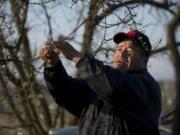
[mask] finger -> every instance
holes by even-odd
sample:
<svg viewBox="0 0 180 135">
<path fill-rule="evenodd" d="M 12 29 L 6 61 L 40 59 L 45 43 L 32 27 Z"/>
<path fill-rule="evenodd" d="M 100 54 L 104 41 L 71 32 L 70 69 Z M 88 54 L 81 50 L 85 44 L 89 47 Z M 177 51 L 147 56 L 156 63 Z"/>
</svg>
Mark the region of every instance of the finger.
<svg viewBox="0 0 180 135">
<path fill-rule="evenodd" d="M 59 50 L 57 48 L 56 50 L 53 48 L 48 49 L 50 50 L 46 50 L 48 51 L 43 53 L 46 53 L 43 55 L 47 58 L 51 58 L 50 59 L 54 57 L 57 57 L 59 53 Z"/>
<path fill-rule="evenodd" d="M 57 54 L 61 53 L 60 49 L 56 48 L 54 48 L 53 51 L 56 55 Z"/>
<path fill-rule="evenodd" d="M 52 51 L 54 48 L 53 46 L 49 45 L 47 45 L 47 46 L 41 49 L 43 53 L 47 53 Z"/>
<path fill-rule="evenodd" d="M 52 54 L 47 54 L 47 55 L 44 59 L 46 63 L 54 63 L 57 59 L 57 55 L 54 53 L 50 53 Z"/>
<path fill-rule="evenodd" d="M 58 55 L 56 53 L 52 52 L 52 53 L 48 55 L 48 58 L 52 60 L 56 59 Z"/>
</svg>

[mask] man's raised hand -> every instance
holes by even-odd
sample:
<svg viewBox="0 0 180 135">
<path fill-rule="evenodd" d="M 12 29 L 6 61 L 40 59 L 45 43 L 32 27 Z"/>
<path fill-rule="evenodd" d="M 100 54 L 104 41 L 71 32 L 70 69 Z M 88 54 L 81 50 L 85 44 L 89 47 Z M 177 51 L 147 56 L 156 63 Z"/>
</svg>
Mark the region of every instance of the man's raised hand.
<svg viewBox="0 0 180 135">
<path fill-rule="evenodd" d="M 76 63 L 79 61 L 82 56 L 76 49 L 72 47 L 73 46 L 68 43 L 69 42 L 64 41 L 62 42 L 56 41 L 52 41 L 51 44 L 53 46 L 59 50 L 64 56 L 65 58 Z"/>
<path fill-rule="evenodd" d="M 45 64 L 46 67 L 50 67 L 54 66 L 58 58 L 58 54 L 60 53 L 60 50 L 56 48 L 56 47 L 52 45 L 52 42 L 51 44 L 49 40 L 46 44 L 46 46 L 39 51 L 38 57 L 44 60 Z"/>
</svg>

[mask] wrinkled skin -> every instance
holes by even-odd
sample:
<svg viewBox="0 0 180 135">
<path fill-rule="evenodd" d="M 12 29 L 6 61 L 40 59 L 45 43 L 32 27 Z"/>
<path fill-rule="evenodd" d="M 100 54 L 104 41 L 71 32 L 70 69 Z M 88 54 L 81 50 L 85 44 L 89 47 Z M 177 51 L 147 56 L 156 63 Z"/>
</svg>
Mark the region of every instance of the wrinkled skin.
<svg viewBox="0 0 180 135">
<path fill-rule="evenodd" d="M 114 55 L 112 66 L 114 69 L 118 69 L 123 71 L 134 70 L 142 69 L 146 68 L 147 60 L 147 59 L 143 54 L 142 50 L 139 47 L 135 46 L 131 40 L 126 40 L 128 41 L 124 41 L 118 44 L 115 52 Z"/>
</svg>

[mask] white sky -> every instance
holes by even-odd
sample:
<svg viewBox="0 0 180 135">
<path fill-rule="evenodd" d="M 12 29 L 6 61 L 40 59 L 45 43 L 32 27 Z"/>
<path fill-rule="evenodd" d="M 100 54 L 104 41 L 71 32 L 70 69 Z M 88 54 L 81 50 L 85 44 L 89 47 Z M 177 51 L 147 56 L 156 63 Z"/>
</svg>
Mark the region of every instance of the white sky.
<svg viewBox="0 0 180 135">
<path fill-rule="evenodd" d="M 160 46 L 166 45 L 166 32 L 165 27 L 166 22 L 170 19 L 168 14 L 166 14 L 162 15 L 162 11 L 158 13 L 161 14 L 161 17 L 157 16 L 157 11 L 153 9 L 147 8 L 138 8 L 136 12 L 138 13 L 138 17 L 136 19 L 141 21 L 144 25 L 149 24 L 145 29 L 145 34 L 147 34 L 154 48 L 156 46 L 160 39 L 162 39 Z M 72 6 L 71 2 L 67 2 L 65 5 L 61 5 L 49 11 L 50 14 L 52 19 L 53 31 L 53 37 L 56 38 L 58 34 L 68 35 L 72 30 L 75 26 L 73 25 L 77 22 L 74 22 L 78 16 L 78 9 L 76 4 Z M 33 48 L 36 46 L 38 49 L 42 47 L 44 43 L 47 39 L 47 33 L 48 31 L 45 23 L 43 23 L 47 21 L 44 18 L 44 17 L 40 11 L 43 11 L 37 6 L 30 8 L 31 12 L 29 15 L 28 22 L 27 24 L 30 29 L 29 35 L 31 40 L 31 43 Z M 148 65 L 148 69 L 153 76 L 158 80 L 166 79 L 174 79 L 174 73 L 172 65 L 167 54 L 162 54 L 164 55 L 156 55 L 151 58 L 150 59 Z M 83 26 L 78 32 L 76 40 L 81 41 L 82 32 L 83 30 Z M 67 66 L 67 70 L 73 70 L 68 68 L 72 66 Z M 79 49 L 75 43 L 74 46 L 75 47 Z M 113 34 L 115 33 L 110 32 Z M 71 71 L 67 71 L 70 72 L 71 74 Z"/>
</svg>

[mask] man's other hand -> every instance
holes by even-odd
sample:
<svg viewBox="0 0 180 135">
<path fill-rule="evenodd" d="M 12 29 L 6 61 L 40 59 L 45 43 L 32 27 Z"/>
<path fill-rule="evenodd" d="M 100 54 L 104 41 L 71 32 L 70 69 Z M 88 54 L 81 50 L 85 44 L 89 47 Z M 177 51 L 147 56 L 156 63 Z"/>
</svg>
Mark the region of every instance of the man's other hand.
<svg viewBox="0 0 180 135">
<path fill-rule="evenodd" d="M 71 46 L 73 45 L 71 45 L 67 42 L 66 41 L 62 42 L 57 41 L 54 41 L 50 42 L 50 44 L 58 49 L 59 49 L 59 50 L 64 56 L 66 58 L 69 60 L 75 62 L 73 63 L 77 63 L 80 59 L 82 56 L 76 49 Z"/>
</svg>

